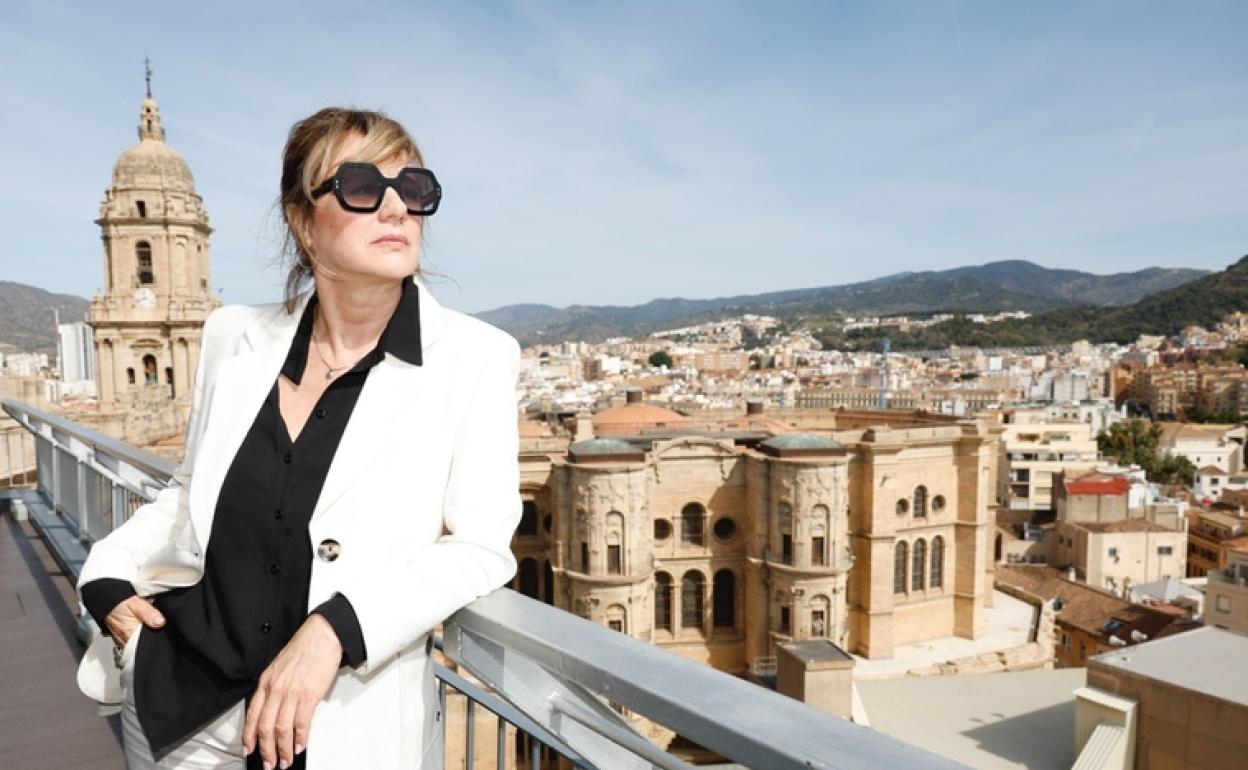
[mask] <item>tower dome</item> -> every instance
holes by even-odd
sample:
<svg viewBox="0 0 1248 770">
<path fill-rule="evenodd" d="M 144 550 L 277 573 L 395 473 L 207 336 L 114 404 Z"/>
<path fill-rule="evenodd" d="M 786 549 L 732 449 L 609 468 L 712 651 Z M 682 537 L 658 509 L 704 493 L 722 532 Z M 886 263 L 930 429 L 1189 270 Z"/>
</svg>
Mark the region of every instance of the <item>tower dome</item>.
<svg viewBox="0 0 1248 770">
<path fill-rule="evenodd" d="M 168 190 L 189 193 L 195 193 L 194 181 L 189 167 L 183 158 L 165 143 L 165 135 L 157 103 L 149 94 L 142 102 L 138 129 L 139 143 L 123 152 L 114 166 L 112 176 L 112 188 L 117 189 Z"/>
</svg>

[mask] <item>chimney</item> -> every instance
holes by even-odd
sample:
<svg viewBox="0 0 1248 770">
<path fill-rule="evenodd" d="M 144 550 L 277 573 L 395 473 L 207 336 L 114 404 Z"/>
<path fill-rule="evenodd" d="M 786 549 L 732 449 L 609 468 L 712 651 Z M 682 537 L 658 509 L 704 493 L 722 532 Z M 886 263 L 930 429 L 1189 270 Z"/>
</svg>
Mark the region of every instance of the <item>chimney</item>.
<svg viewBox="0 0 1248 770">
<path fill-rule="evenodd" d="M 764 408 L 764 404 L 762 400 L 758 399 L 747 399 L 746 404 L 746 416 L 755 416 L 763 414 Z"/>
<path fill-rule="evenodd" d="M 640 389 L 635 388 L 631 388 L 626 391 L 626 404 L 638 404 L 642 402 L 642 393 Z"/>
<path fill-rule="evenodd" d="M 581 441 L 593 439 L 594 435 L 592 416 L 590 412 L 583 410 L 578 412 L 575 417 L 575 423 L 573 441 Z"/>
</svg>

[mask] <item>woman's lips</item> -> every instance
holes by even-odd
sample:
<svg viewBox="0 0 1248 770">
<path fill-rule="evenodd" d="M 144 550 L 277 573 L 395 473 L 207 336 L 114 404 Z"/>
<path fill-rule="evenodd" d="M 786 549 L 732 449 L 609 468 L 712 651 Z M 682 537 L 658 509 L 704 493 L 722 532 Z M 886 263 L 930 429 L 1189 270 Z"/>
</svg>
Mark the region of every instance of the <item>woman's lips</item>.
<svg viewBox="0 0 1248 770">
<path fill-rule="evenodd" d="M 373 241 L 374 244 L 395 244 L 407 246 L 409 243 L 408 239 L 402 236 L 392 235 L 383 236 Z"/>
</svg>

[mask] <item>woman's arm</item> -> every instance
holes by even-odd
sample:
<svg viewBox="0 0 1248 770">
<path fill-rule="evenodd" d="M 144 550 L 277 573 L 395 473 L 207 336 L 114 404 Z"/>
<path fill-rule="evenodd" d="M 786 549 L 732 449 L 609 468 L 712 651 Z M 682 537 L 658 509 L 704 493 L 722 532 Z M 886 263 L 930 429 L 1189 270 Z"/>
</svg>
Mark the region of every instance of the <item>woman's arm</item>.
<svg viewBox="0 0 1248 770">
<path fill-rule="evenodd" d="M 476 384 L 454 446 L 442 513 L 445 532 L 435 543 L 413 550 L 404 562 L 376 565 L 351 577 L 340 589 L 356 613 L 368 658 L 357 669 L 362 673 L 384 662 L 469 602 L 505 584 L 515 573 L 516 563 L 511 551 L 511 540 L 521 515 L 518 454 L 519 446 L 516 391 L 521 348 L 510 335 L 493 334 L 481 349 L 484 366 L 476 377 Z"/>
</svg>

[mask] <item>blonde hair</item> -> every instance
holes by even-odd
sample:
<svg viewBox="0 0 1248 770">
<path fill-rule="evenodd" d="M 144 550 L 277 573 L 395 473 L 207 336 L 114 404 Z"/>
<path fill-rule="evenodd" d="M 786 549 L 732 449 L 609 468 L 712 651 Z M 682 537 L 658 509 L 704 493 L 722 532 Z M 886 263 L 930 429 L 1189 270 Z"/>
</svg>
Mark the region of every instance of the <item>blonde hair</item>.
<svg viewBox="0 0 1248 770">
<path fill-rule="evenodd" d="M 313 276 L 313 266 L 318 262 L 302 237 L 313 215 L 314 205 L 311 190 L 331 176 L 333 163 L 344 142 L 352 135 L 361 135 L 364 141 L 347 160 L 378 164 L 400 159 L 424 167 L 423 157 L 414 141 L 401 124 L 381 112 L 330 107 L 294 123 L 283 150 L 279 205 L 284 226 L 282 253 L 290 262 L 285 282 L 284 305 L 286 313 L 293 313 L 298 295 Z M 418 267 L 415 274 L 423 276 L 424 272 Z"/>
</svg>

